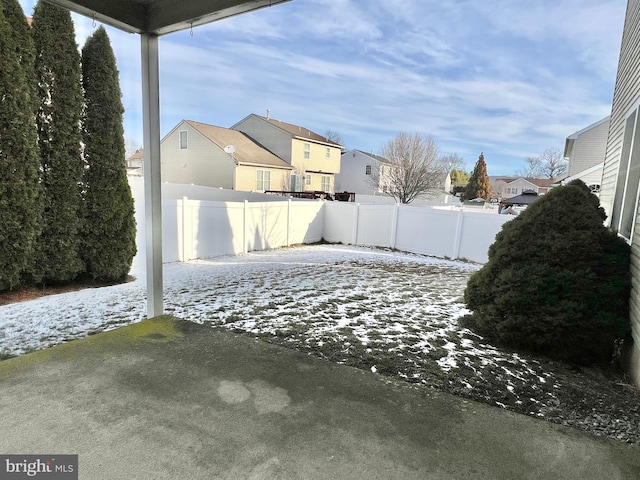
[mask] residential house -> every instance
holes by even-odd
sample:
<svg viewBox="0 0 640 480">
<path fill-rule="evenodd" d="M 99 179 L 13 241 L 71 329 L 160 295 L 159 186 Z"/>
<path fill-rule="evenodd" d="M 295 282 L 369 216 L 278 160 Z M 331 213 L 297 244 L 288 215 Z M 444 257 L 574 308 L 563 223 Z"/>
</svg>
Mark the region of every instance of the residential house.
<svg viewBox="0 0 640 480">
<path fill-rule="evenodd" d="M 247 135 L 276 155 L 292 167 L 289 185 L 282 190 L 299 191 L 321 191 L 329 193 L 335 193 L 335 175 L 340 172 L 341 146 L 327 138 L 302 127 L 254 114 L 250 114 L 231 128 Z"/>
<path fill-rule="evenodd" d="M 284 161 L 243 133 L 239 131 L 184 119 L 161 140 L 161 180 L 171 183 L 190 184 L 237 190 L 251 191 L 280 190 L 289 185 L 292 167 Z"/>
<path fill-rule="evenodd" d="M 138 148 L 135 153 L 126 159 L 126 167 L 127 175 L 136 176 L 143 176 L 144 166 L 144 159 L 143 148 Z"/>
<path fill-rule="evenodd" d="M 599 192 L 602 178 L 610 120 L 610 115 L 567 137 L 565 143 L 564 156 L 568 161 L 567 173 L 561 178 L 557 180 L 561 185 L 577 179 L 581 180 L 590 187 L 595 194 Z"/>
<path fill-rule="evenodd" d="M 631 263 L 632 285 L 630 308 L 634 345 L 630 353 L 631 369 L 635 383 L 640 387 L 640 288 L 640 229 L 636 228 L 638 224 L 639 202 L 638 198 L 640 175 L 640 0 L 628 0 L 612 106 L 603 172 L 600 200 L 608 215 L 607 224 L 631 244 Z"/>
<path fill-rule="evenodd" d="M 390 183 L 389 172 L 394 166 L 390 161 L 381 156 L 354 149 L 342 154 L 341 159 L 340 171 L 336 176 L 336 191 L 346 191 L 355 193 L 361 195 L 377 195 L 384 194 L 389 188 Z"/>
<path fill-rule="evenodd" d="M 553 184 L 553 180 L 549 179 L 529 178 L 519 177 L 490 176 L 489 178 L 492 190 L 492 196 L 501 199 L 507 199 L 525 192 L 534 192 L 539 195 L 546 194 Z"/>
</svg>

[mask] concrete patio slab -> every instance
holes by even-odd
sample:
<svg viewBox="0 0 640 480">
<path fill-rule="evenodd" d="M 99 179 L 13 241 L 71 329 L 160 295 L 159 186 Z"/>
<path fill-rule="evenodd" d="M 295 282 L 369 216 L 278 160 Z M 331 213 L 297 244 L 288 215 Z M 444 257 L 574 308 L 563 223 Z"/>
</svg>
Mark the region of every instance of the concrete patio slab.
<svg viewBox="0 0 640 480">
<path fill-rule="evenodd" d="M 244 336 L 166 317 L 144 322 L 0 362 L 0 454 L 78 454 L 80 479 L 404 479 L 640 479 L 640 448 L 590 436 L 581 432 L 425 388 L 393 381 L 376 374 L 334 364 Z"/>
</svg>

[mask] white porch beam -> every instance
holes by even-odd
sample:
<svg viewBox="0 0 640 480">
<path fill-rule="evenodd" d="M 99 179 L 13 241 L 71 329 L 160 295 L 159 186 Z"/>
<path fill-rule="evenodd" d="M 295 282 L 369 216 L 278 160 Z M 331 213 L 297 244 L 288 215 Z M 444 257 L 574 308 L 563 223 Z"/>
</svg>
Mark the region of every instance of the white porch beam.
<svg viewBox="0 0 640 480">
<path fill-rule="evenodd" d="M 161 180 L 160 146 L 159 69 L 158 39 L 156 35 L 143 33 L 141 39 L 143 122 L 144 178 L 146 244 L 147 306 L 147 318 L 163 315 L 162 235 Z"/>
</svg>

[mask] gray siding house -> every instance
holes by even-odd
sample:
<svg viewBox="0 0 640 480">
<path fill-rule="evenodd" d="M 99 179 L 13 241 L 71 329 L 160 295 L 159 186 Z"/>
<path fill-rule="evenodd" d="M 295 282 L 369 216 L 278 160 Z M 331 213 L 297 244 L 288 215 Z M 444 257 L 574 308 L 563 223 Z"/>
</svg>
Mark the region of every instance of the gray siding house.
<svg viewBox="0 0 640 480">
<path fill-rule="evenodd" d="M 564 157 L 568 159 L 568 168 L 565 177 L 559 180 L 563 184 L 575 179 L 580 179 L 585 183 L 594 187 L 593 190 L 598 192 L 601 183 L 609 129 L 610 123 L 610 117 L 608 116 L 567 137 L 565 142 Z"/>
<path fill-rule="evenodd" d="M 633 377 L 636 384 L 640 387 L 640 230 L 637 226 L 639 209 L 640 151 L 640 0 L 628 0 L 610 122 L 603 173 L 600 200 L 608 215 L 608 224 L 631 244 L 631 262 L 632 286 L 630 309 L 634 342 L 631 361 Z"/>
</svg>

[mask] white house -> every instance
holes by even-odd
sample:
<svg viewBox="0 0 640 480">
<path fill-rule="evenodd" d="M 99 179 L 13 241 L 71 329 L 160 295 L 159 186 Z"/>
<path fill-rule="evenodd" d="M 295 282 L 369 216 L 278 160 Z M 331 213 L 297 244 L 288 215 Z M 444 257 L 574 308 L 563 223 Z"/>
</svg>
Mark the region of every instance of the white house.
<svg viewBox="0 0 640 480">
<path fill-rule="evenodd" d="M 608 116 L 567 137 L 565 143 L 564 156 L 568 161 L 568 167 L 565 176 L 558 180 L 562 185 L 576 179 L 582 180 L 586 184 L 592 187 L 592 191 L 599 193 L 602 177 L 611 116 Z"/>
<path fill-rule="evenodd" d="M 340 171 L 336 176 L 336 191 L 344 191 L 353 192 L 360 195 L 379 195 L 384 193 L 388 190 L 389 184 L 389 170 L 395 167 L 390 161 L 378 155 L 353 149 L 342 154 Z"/>
<path fill-rule="evenodd" d="M 640 0 L 628 0 L 609 127 L 601 188 L 600 201 L 608 216 L 608 224 L 631 244 L 631 263 L 632 285 L 630 304 L 630 313 L 634 343 L 631 355 L 631 369 L 635 383 L 640 387 L 640 288 L 640 227 L 638 229 L 640 165 Z"/>
</svg>

